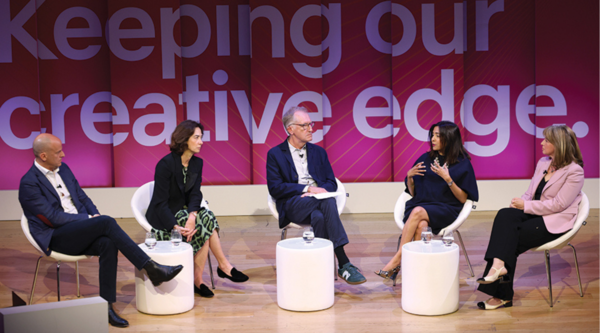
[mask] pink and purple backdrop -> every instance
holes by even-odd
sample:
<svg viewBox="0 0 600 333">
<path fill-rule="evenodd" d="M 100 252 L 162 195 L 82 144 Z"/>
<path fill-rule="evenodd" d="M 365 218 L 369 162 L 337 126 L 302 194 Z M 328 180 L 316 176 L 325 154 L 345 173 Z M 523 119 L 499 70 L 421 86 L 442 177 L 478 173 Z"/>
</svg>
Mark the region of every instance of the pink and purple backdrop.
<svg viewBox="0 0 600 333">
<path fill-rule="evenodd" d="M 0 0 L 0 151 L 6 168 L 0 177 L 0 189 L 16 189 L 20 178 L 33 163 L 32 140 L 40 132 L 50 132 L 62 138 L 67 161 L 85 187 L 133 187 L 152 179 L 156 162 L 167 153 L 171 130 L 183 119 L 201 120 L 206 129 L 201 156 L 205 162 L 203 184 L 265 184 L 266 151 L 286 139 L 280 118 L 289 105 L 305 105 L 316 123 L 314 142 L 326 149 L 337 177 L 346 182 L 401 182 L 414 160 L 428 149 L 427 130 L 431 124 L 443 119 L 458 123 L 479 179 L 525 179 L 531 177 L 536 162 L 541 156 L 541 130 L 552 124 L 567 124 L 577 132 L 584 159 L 586 178 L 599 178 L 599 100 L 598 1 L 520 0 L 459 1 L 423 0 L 400 1 L 356 0 L 351 2 L 250 0 L 87 1 Z"/>
</svg>

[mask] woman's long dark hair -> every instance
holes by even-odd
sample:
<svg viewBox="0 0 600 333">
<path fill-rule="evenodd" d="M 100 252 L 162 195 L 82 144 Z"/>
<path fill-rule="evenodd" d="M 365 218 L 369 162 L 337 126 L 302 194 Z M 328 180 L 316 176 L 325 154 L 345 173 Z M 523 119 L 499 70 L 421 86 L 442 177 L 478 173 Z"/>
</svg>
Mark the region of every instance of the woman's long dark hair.
<svg viewBox="0 0 600 333">
<path fill-rule="evenodd" d="M 448 121 L 441 121 L 430 126 L 429 137 L 430 148 L 429 155 L 432 160 L 439 156 L 439 152 L 433 150 L 433 146 L 431 140 L 433 133 L 435 127 L 439 127 L 440 141 L 445 159 L 446 163 L 450 165 L 457 163 L 459 156 L 470 159 L 470 157 L 463 145 L 460 131 L 458 127 L 455 123 Z"/>
</svg>

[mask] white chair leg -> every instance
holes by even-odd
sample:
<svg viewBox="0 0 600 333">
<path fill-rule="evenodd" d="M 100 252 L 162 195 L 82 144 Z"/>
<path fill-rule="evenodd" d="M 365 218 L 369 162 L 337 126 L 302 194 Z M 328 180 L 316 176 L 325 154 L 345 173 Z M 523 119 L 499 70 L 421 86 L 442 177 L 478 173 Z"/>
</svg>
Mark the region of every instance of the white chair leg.
<svg viewBox="0 0 600 333">
<path fill-rule="evenodd" d="M 470 269 L 471 277 L 474 277 L 474 273 L 465 247 L 460 233 L 458 230 L 455 230 L 456 233 L 458 237 L 459 241 L 461 247 L 466 260 L 469 268 Z"/>
<path fill-rule="evenodd" d="M 552 286 L 551 279 L 551 276 L 550 256 L 549 250 L 545 250 L 545 259 L 547 275 L 549 292 L 550 307 L 553 307 Z"/>
<path fill-rule="evenodd" d="M 60 302 L 60 269 L 61 261 L 57 261 L 57 286 L 58 302 Z"/>
<path fill-rule="evenodd" d="M 576 255 L 576 251 L 573 245 L 569 243 L 567 244 L 572 248 L 575 262 L 576 269 L 578 280 L 580 295 L 580 297 L 583 297 L 583 293 L 582 288 L 580 274 L 577 257 Z"/>
<path fill-rule="evenodd" d="M 211 281 L 213 291 L 215 288 L 213 272 L 211 259 L 210 254 L 210 249 L 207 254 L 208 263 L 209 267 L 209 270 Z"/>
<path fill-rule="evenodd" d="M 32 303 L 34 292 L 36 285 L 37 277 L 39 269 L 40 262 L 42 258 L 42 256 L 40 256 L 37 261 L 36 267 L 34 275 L 34 278 L 30 295 L 29 301 L 29 305 L 32 305 Z"/>
<path fill-rule="evenodd" d="M 79 268 L 78 261 L 75 262 L 76 266 L 76 276 L 77 292 L 77 296 L 78 298 L 81 297 L 80 291 L 79 274 Z"/>
</svg>

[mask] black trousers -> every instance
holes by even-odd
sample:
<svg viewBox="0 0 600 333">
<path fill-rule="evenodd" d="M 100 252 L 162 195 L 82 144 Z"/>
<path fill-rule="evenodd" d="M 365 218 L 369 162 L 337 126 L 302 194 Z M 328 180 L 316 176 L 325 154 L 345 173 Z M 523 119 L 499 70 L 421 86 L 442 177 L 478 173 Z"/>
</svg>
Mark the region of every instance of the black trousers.
<svg viewBox="0 0 600 333">
<path fill-rule="evenodd" d="M 486 285 L 479 285 L 478 290 L 491 296 L 504 300 L 512 300 L 514 295 L 513 285 L 517 261 L 517 257 L 521 254 L 532 248 L 542 245 L 558 238 L 565 233 L 557 234 L 553 234 L 548 231 L 541 216 L 526 214 L 521 210 L 514 208 L 502 208 L 495 217 L 488 247 L 484 258 L 487 262 L 483 276 L 487 275 L 492 266 L 494 257 L 504 261 L 510 279 L 510 283 L 500 284 L 499 281 Z"/>
<path fill-rule="evenodd" d="M 120 227 L 112 217 L 102 215 L 90 219 L 69 223 L 54 230 L 49 246 L 51 250 L 70 255 L 90 255 L 99 256 L 99 272 L 100 296 L 108 302 L 116 302 L 116 286 L 118 255 L 118 251 L 122 252 L 129 261 L 140 271 L 150 258 Z"/>
<path fill-rule="evenodd" d="M 316 237 L 328 239 L 333 243 L 334 248 L 350 243 L 338 213 L 336 200 L 333 198 L 329 198 L 321 200 L 311 197 L 302 197 L 299 195 L 291 198 L 287 201 L 284 208 L 289 219 L 301 224 L 310 224 L 313 228 Z"/>
</svg>

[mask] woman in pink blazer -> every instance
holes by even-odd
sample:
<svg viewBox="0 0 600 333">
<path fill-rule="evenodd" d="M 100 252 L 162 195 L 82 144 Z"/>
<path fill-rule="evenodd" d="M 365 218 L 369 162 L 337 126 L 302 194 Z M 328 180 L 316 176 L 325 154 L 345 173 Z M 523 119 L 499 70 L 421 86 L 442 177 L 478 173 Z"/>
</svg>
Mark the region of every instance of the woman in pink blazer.
<svg viewBox="0 0 600 333">
<path fill-rule="evenodd" d="M 478 290 L 491 296 L 487 301 L 477 303 L 478 307 L 485 310 L 495 309 L 501 306 L 508 307 L 512 306 L 514 277 L 518 255 L 534 247 L 540 246 L 559 237 L 572 228 L 576 219 L 584 181 L 583 162 L 575 134 L 569 127 L 562 125 L 547 127 L 543 133 L 545 138 L 541 144 L 544 157 L 539 160 L 527 192 L 519 198 L 513 198 L 509 208 L 501 209 L 495 217 L 489 244 L 484 258 L 488 262 L 483 277 L 477 280 L 480 284 Z"/>
</svg>

